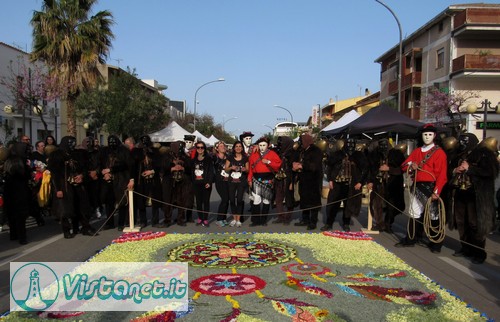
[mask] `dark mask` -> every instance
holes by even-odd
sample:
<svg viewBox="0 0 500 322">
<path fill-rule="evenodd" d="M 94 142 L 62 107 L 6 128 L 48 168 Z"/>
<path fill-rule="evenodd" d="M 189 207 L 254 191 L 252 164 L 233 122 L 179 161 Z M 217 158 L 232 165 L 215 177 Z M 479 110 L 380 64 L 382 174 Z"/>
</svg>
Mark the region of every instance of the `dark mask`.
<svg viewBox="0 0 500 322">
<path fill-rule="evenodd" d="M 460 136 L 459 141 L 459 150 L 462 152 L 466 151 L 469 144 L 469 137 L 467 136 Z"/>
<path fill-rule="evenodd" d="M 109 136 L 111 137 L 108 137 L 108 144 L 109 148 L 113 149 L 117 149 L 118 145 L 119 145 L 119 141 L 117 137 L 113 136 Z"/>
<path fill-rule="evenodd" d="M 150 147 L 151 145 L 151 138 L 147 135 L 145 135 L 141 137 L 140 140 L 144 148 L 145 147 Z"/>
<path fill-rule="evenodd" d="M 386 140 L 381 140 L 380 142 L 379 140 L 379 144 L 378 148 L 381 153 L 385 154 L 388 150 L 388 141 Z"/>
<path fill-rule="evenodd" d="M 345 151 L 348 155 L 352 155 L 354 152 L 356 148 L 356 141 L 354 139 L 350 138 L 348 139 L 347 140 L 345 146 Z"/>
</svg>

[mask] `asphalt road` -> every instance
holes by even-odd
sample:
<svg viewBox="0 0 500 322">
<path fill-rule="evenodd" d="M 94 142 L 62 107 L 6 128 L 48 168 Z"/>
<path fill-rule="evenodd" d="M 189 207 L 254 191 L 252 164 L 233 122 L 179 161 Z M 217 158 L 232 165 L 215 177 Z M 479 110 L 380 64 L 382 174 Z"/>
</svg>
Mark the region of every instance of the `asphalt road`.
<svg viewBox="0 0 500 322">
<path fill-rule="evenodd" d="M 434 281 L 458 296 L 473 307 L 485 314 L 491 319 L 500 320 L 500 235 L 497 231 L 489 235 L 486 247 L 488 257 L 484 264 L 473 264 L 466 258 L 453 257 L 452 253 L 459 248 L 458 236 L 456 231 L 447 232 L 447 236 L 441 254 L 433 254 L 427 248 L 420 246 L 409 248 L 397 248 L 393 246 L 406 230 L 406 218 L 400 214 L 396 220 L 394 227 L 395 234 L 382 233 L 378 234 L 371 234 L 374 240 Z M 0 312 L 6 312 L 9 308 L 9 262 L 22 262 L 40 261 L 47 262 L 73 262 L 84 261 L 93 256 L 122 233 L 116 230 L 100 231 L 98 236 L 93 237 L 78 235 L 72 239 L 64 239 L 59 224 L 51 217 L 46 217 L 46 225 L 39 228 L 31 217 L 28 222 L 28 245 L 21 245 L 15 241 L 10 241 L 8 231 L 4 230 L 0 234 Z M 306 232 L 306 227 L 286 226 L 279 224 L 272 224 L 273 217 L 269 221 L 268 226 L 249 227 L 249 220 L 245 221 L 241 228 L 229 227 L 219 227 L 214 224 L 215 216 L 211 216 L 211 227 L 203 227 L 190 223 L 185 227 L 175 225 L 168 228 L 153 228 L 149 226 L 145 227 L 142 231 L 153 231 L 164 230 L 169 233 L 230 232 L 234 231 L 269 232 Z M 367 209 L 364 205 L 359 218 L 353 220 L 352 230 L 357 231 L 367 227 Z M 218 196 L 215 190 L 212 194 L 211 210 L 216 211 L 218 203 Z M 295 211 L 294 216 L 294 223 L 300 219 L 300 211 Z M 93 220 L 93 226 L 98 227 L 104 220 Z M 341 230 L 338 220 L 333 226 L 333 230 Z M 320 216 L 321 221 L 325 210 L 323 206 Z M 314 232 L 319 232 L 320 223 Z M 245 214 L 249 206 L 245 205 Z"/>
</svg>

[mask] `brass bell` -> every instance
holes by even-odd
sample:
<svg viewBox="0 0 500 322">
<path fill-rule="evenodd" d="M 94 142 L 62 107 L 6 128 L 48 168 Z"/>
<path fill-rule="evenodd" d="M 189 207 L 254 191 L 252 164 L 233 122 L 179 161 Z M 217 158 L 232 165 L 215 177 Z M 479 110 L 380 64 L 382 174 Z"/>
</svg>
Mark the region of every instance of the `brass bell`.
<svg viewBox="0 0 500 322">
<path fill-rule="evenodd" d="M 325 152 L 327 148 L 328 144 L 328 142 L 324 139 L 320 140 L 320 141 L 316 143 L 316 146 L 323 152 Z"/>
<path fill-rule="evenodd" d="M 487 137 L 479 144 L 481 147 L 485 147 L 487 148 L 493 152 L 497 152 L 498 150 L 498 142 L 496 138 L 492 137 Z"/>
<path fill-rule="evenodd" d="M 335 151 L 339 151 L 343 149 L 345 142 L 344 140 L 340 139 L 335 142 L 335 147 L 336 147 Z"/>
<path fill-rule="evenodd" d="M 5 161 L 8 157 L 10 153 L 8 148 L 4 146 L 2 147 L 0 147 L 0 161 Z"/>
<path fill-rule="evenodd" d="M 151 207 L 152 205 L 152 199 L 150 196 L 148 199 L 147 197 L 146 205 L 147 207 Z"/>
<path fill-rule="evenodd" d="M 450 152 L 454 150 L 458 147 L 459 142 L 458 141 L 455 137 L 451 136 L 447 137 L 442 140 L 442 145 L 443 149 L 447 152 Z"/>
</svg>

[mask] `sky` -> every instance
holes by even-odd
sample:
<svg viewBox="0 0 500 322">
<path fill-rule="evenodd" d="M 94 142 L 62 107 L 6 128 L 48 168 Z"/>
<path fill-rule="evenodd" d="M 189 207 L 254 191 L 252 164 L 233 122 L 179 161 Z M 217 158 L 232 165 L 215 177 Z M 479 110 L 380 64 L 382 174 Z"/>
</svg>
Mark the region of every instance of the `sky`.
<svg viewBox="0 0 500 322">
<path fill-rule="evenodd" d="M 115 25 L 111 28 L 115 36 L 107 63 L 125 69 L 130 66 L 141 79 L 153 79 L 169 87 L 163 93 L 172 100 L 186 100 L 188 112 L 194 112 L 194 98 L 198 89 L 196 114 L 211 114 L 216 123 L 223 124 L 227 132 L 238 135 L 245 131 L 255 133 L 255 139 L 269 131 L 276 123 L 284 121 L 306 122 L 314 105 L 326 105 L 330 99 L 341 100 L 363 95 L 366 88 L 373 93 L 380 90 L 380 65 L 374 61 L 399 43 L 399 30 L 395 19 L 389 10 L 374 0 L 355 0 L 347 1 L 325 0 L 144 0 L 99 0 L 93 11 L 108 10 L 114 15 Z M 2 19 L 0 31 L 0 41 L 29 52 L 32 44 L 32 29 L 30 21 L 34 10 L 41 10 L 42 0 L 20 0 L 16 1 L 1 1 Z M 447 8 L 451 4 L 477 2 L 464 0 L 456 2 L 437 0 L 383 0 L 399 19 L 404 37 L 409 35 Z M 226 81 L 211 83 L 200 88 L 203 84 L 221 78 Z M 499 2 L 482 0 L 485 4 Z"/>
</svg>

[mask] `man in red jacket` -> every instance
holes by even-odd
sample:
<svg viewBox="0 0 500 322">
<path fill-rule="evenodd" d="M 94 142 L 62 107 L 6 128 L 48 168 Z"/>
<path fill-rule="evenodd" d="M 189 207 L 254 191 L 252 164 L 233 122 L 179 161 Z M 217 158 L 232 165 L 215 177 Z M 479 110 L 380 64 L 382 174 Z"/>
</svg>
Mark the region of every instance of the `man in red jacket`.
<svg viewBox="0 0 500 322">
<path fill-rule="evenodd" d="M 413 150 L 409 157 L 405 160 L 402 166 L 402 170 L 405 171 L 409 168 L 414 181 L 416 182 L 414 191 L 411 191 L 411 203 L 409 209 L 411 220 L 407 234 L 407 236 L 394 246 L 399 247 L 412 247 L 422 237 L 423 227 L 423 217 L 428 199 L 431 198 L 432 202 L 430 209 L 431 225 L 435 227 L 439 226 L 440 220 L 438 213 L 438 200 L 443 188 L 447 181 L 447 158 L 444 150 L 434 143 L 436 136 L 437 128 L 432 124 L 427 124 L 421 129 L 423 145 Z M 430 250 L 434 253 L 440 253 L 442 242 L 435 243 L 432 239 L 429 245 Z"/>
<path fill-rule="evenodd" d="M 251 227 L 260 225 L 267 226 L 267 215 L 269 212 L 271 202 L 273 199 L 273 189 L 274 173 L 280 169 L 282 162 L 277 153 L 269 149 L 269 139 L 265 137 L 261 137 L 256 143 L 258 149 L 249 156 L 249 168 L 248 181 L 251 191 L 253 199 L 252 210 Z M 261 211 L 261 203 L 263 204 Z"/>
</svg>

